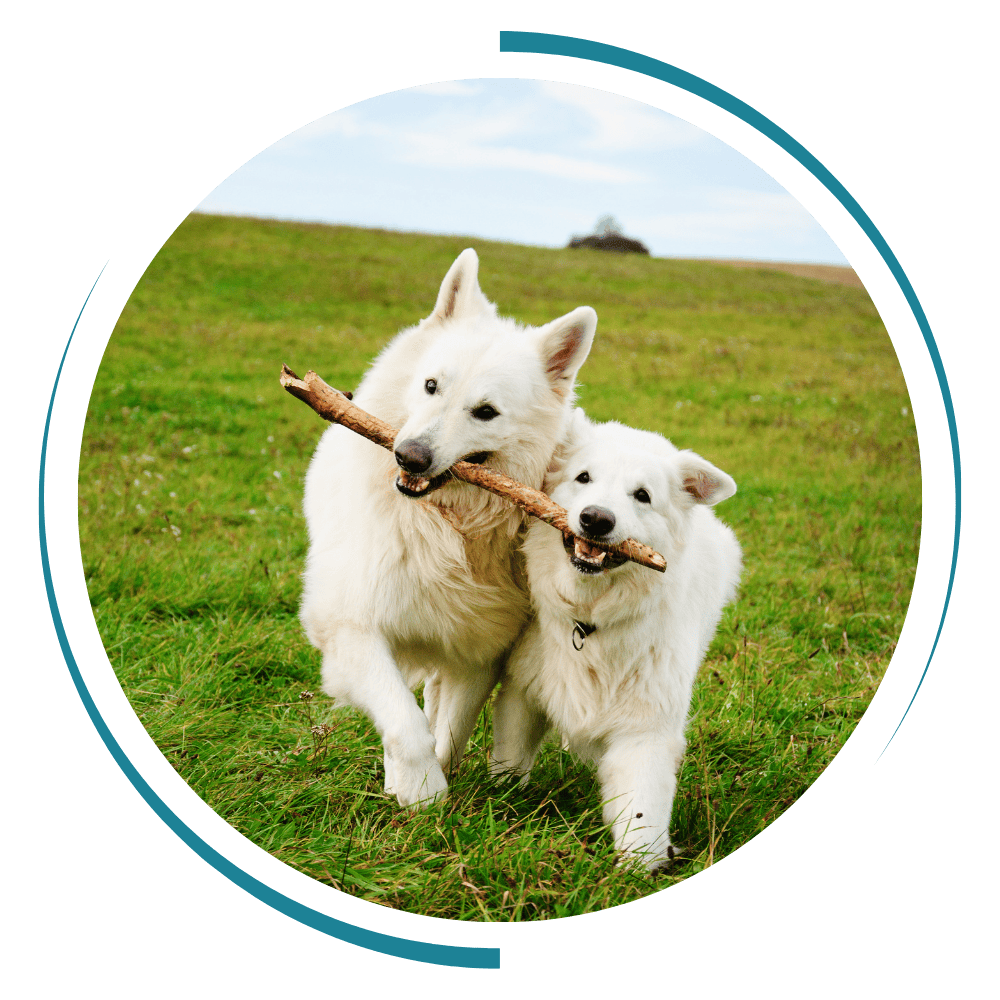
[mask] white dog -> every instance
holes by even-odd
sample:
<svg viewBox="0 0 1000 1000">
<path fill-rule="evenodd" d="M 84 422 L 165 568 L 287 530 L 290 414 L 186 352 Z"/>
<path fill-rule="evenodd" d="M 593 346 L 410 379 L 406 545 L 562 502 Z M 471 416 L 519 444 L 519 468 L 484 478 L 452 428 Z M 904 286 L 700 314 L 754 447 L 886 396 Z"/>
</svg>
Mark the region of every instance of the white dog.
<svg viewBox="0 0 1000 1000">
<path fill-rule="evenodd" d="M 571 750 L 596 763 L 607 824 L 612 825 L 616 846 L 627 856 L 638 856 L 650 871 L 671 855 L 669 824 L 693 681 L 725 606 L 734 596 L 741 568 L 741 552 L 733 533 L 707 508 L 736 492 L 732 478 L 691 451 L 680 451 L 662 436 L 612 423 L 594 425 L 577 409 L 567 441 L 545 485 L 551 497 L 567 508 L 576 539 L 567 541 L 547 524 L 532 523 L 525 544 L 530 591 L 537 616 L 512 652 L 494 710 L 493 775 L 528 774 L 547 728 L 554 724 Z M 607 552 L 587 540 L 616 543 L 629 537 L 645 542 L 666 557 L 664 575 Z"/>
<path fill-rule="evenodd" d="M 300 619 L 311 642 L 322 651 L 323 690 L 337 701 L 365 711 L 384 741 L 386 788 L 403 806 L 431 801 L 446 794 L 446 775 L 462 753 L 482 707 L 496 683 L 505 656 L 530 614 L 520 550 L 524 515 L 512 505 L 476 487 L 450 479 L 447 471 L 458 459 L 477 462 L 539 488 L 556 445 L 565 434 L 572 409 L 574 379 L 591 346 L 597 320 L 595 310 L 584 306 L 540 328 L 525 327 L 498 315 L 477 285 L 478 256 L 467 248 L 447 272 L 431 316 L 399 334 L 380 355 L 354 395 L 356 404 L 398 428 L 394 456 L 342 427 L 333 426 L 322 437 L 307 475 L 304 505 L 310 539 Z M 424 680 L 425 715 L 410 690 Z"/>
</svg>

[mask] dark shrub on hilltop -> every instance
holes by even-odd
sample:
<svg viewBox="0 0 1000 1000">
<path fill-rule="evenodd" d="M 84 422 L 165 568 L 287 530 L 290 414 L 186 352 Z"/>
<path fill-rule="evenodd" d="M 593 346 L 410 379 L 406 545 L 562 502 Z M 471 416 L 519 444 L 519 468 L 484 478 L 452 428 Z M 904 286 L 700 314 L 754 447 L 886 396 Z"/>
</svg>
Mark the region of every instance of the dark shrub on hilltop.
<svg viewBox="0 0 1000 1000">
<path fill-rule="evenodd" d="M 649 255 L 649 250 L 644 244 L 637 240 L 624 236 L 620 222 L 611 215 L 605 215 L 598 219 L 593 233 L 586 236 L 573 236 L 568 243 L 568 248 L 575 248 L 584 247 L 616 253 L 637 253 Z"/>
<path fill-rule="evenodd" d="M 569 248 L 585 247 L 617 253 L 637 253 L 649 255 L 649 250 L 642 242 L 619 234 L 609 234 L 605 235 L 593 235 L 572 238 L 568 244 Z"/>
</svg>

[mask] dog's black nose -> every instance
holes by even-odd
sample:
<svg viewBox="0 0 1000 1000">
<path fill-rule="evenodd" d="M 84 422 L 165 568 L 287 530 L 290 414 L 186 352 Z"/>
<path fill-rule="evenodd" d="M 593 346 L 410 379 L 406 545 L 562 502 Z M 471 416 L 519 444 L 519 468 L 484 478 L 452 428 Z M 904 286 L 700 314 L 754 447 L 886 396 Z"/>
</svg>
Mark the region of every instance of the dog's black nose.
<svg viewBox="0 0 1000 1000">
<path fill-rule="evenodd" d="M 614 528 L 616 522 L 614 514 L 607 509 L 592 505 L 585 508 L 580 514 L 580 522 L 584 531 L 592 537 L 598 537 L 606 535 Z"/>
<path fill-rule="evenodd" d="M 396 447 L 394 453 L 397 464 L 406 471 L 413 474 L 422 474 L 429 468 L 433 460 L 433 454 L 430 448 L 415 439 L 410 439 Z"/>
</svg>

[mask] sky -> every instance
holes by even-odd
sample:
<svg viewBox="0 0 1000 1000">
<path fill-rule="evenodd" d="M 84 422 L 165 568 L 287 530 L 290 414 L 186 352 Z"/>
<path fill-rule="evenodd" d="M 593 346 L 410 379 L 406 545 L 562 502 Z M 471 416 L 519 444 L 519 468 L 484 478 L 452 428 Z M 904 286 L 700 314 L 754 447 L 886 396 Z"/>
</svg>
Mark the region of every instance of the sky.
<svg viewBox="0 0 1000 1000">
<path fill-rule="evenodd" d="M 654 256 L 736 258 L 846 264 L 843 254 L 809 213 L 770 176 L 722 141 L 683 120 L 636 101 L 591 88 L 531 80 L 487 79 L 433 84 L 376 97 L 321 118 L 272 145 L 226 179 L 197 208 L 203 212 L 323 222 L 494 239 L 550 247 L 564 247 L 572 236 L 592 233 L 599 217 L 613 215 L 626 235 L 642 240 Z"/>
</svg>

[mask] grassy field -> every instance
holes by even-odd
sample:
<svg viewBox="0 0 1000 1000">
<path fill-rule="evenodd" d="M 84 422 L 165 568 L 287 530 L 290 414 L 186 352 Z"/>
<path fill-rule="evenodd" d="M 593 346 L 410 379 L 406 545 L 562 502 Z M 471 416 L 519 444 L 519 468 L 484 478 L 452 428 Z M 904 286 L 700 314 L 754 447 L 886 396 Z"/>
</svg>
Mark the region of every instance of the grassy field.
<svg viewBox="0 0 1000 1000">
<path fill-rule="evenodd" d="M 262 848 L 321 881 L 383 905 L 457 919 L 518 920 L 566 916 L 615 905 L 670 886 L 731 853 L 792 804 L 831 760 L 864 711 L 890 659 L 907 607 L 919 543 L 920 464 L 906 389 L 887 335 L 865 290 L 764 270 L 399 233 L 195 215 L 178 228 L 136 288 L 112 336 L 91 396 L 80 466 L 80 530 L 93 609 L 110 659 L 129 700 L 168 760 L 219 814 Z M 319 655 L 305 640 L 295 618 L 307 537 L 300 509 L 303 474 L 324 424 L 277 385 L 280 365 L 316 370 L 334 386 L 353 389 L 376 351 L 400 328 L 428 315 L 448 265 L 470 243 L 480 252 L 480 284 L 502 313 L 536 324 L 588 303 L 600 317 L 594 348 L 581 374 L 580 400 L 591 416 L 653 429 L 702 454 L 736 478 L 740 492 L 717 509 L 744 546 L 746 567 L 739 601 L 728 609 L 697 680 L 673 823 L 673 839 L 683 851 L 670 870 L 652 880 L 616 866 L 593 775 L 551 741 L 524 789 L 496 788 L 487 777 L 488 709 L 445 804 L 413 816 L 383 795 L 379 740 L 364 716 L 331 708 L 319 689 Z"/>
</svg>

